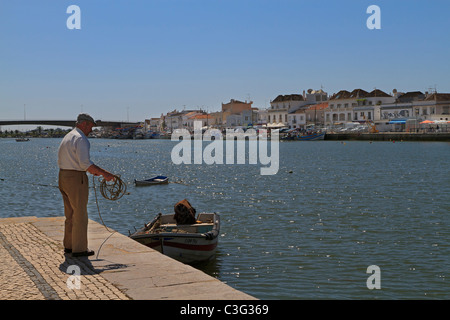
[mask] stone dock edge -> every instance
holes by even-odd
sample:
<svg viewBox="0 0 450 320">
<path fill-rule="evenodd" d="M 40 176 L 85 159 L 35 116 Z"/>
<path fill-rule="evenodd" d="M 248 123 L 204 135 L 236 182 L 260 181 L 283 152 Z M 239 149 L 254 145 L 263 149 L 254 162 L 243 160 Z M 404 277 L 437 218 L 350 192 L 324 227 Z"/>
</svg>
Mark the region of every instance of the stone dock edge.
<svg viewBox="0 0 450 320">
<path fill-rule="evenodd" d="M 395 132 L 397 133 L 389 132 L 384 133 L 326 133 L 324 140 L 351 140 L 374 141 L 421 141 L 450 142 L 450 133 L 417 133 Z"/>
<path fill-rule="evenodd" d="M 254 297 L 238 290 L 191 266 L 177 261 L 168 257 L 92 220 L 88 224 L 88 234 L 89 248 L 95 251 L 94 256 L 77 258 L 65 253 L 62 243 L 64 228 L 64 217 L 29 217 L 0 218 L 0 258 L 2 262 L 0 269 L 0 300 L 259 300 Z"/>
</svg>

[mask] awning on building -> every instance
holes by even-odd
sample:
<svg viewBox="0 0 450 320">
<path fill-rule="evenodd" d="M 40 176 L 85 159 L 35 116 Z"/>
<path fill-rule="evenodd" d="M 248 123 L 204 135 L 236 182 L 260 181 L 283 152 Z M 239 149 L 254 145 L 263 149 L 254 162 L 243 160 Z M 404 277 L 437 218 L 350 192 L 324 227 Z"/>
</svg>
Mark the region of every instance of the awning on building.
<svg viewBox="0 0 450 320">
<path fill-rule="evenodd" d="M 406 120 L 393 120 L 389 121 L 389 124 L 405 124 L 406 122 Z"/>
</svg>

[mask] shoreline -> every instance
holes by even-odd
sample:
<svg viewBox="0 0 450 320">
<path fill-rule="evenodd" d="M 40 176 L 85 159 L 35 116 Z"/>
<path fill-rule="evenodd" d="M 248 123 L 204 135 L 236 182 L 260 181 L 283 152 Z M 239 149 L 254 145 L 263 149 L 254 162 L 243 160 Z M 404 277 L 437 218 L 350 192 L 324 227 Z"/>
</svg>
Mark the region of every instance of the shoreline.
<svg viewBox="0 0 450 320">
<path fill-rule="evenodd" d="M 440 133 L 418 133 L 396 132 L 385 132 L 381 133 L 326 133 L 324 140 L 327 141 L 345 141 L 349 140 L 358 141 L 401 141 L 434 142 L 450 142 L 450 132 Z M 88 137 L 91 139 L 121 140 L 172 140 L 169 138 L 135 139 L 130 138 L 128 139 L 119 139 L 104 137 Z M 60 139 L 63 137 L 25 137 L 30 139 L 24 142 L 32 141 L 34 139 L 49 139 L 53 138 Z M 0 137 L 0 139 L 8 139 L 12 140 L 17 139 L 12 137 Z M 226 136 L 222 140 L 227 141 Z M 270 137 L 266 140 L 270 141 Z M 194 140 L 193 137 L 190 138 Z"/>
<path fill-rule="evenodd" d="M 327 133 L 324 140 L 334 141 L 345 140 L 351 140 L 374 141 L 415 141 L 426 142 L 430 141 L 441 142 L 450 142 L 450 133 L 418 133 L 396 132 L 387 132 L 385 133 Z"/>
</svg>

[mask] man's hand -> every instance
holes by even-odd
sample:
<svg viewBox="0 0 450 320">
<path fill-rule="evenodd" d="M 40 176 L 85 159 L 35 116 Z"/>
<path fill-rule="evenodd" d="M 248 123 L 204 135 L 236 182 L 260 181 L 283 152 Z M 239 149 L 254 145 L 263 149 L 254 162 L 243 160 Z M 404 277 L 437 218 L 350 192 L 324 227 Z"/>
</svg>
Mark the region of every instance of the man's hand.
<svg viewBox="0 0 450 320">
<path fill-rule="evenodd" d="M 111 181 L 116 179 L 115 175 L 114 175 L 110 173 L 105 171 L 105 174 L 104 172 L 103 176 L 106 181 Z"/>
<path fill-rule="evenodd" d="M 100 176 L 100 175 L 104 177 L 106 181 L 110 181 L 115 179 L 115 175 L 114 175 L 107 171 L 101 168 L 94 164 L 93 164 L 86 170 L 90 173 L 96 176 Z"/>
</svg>

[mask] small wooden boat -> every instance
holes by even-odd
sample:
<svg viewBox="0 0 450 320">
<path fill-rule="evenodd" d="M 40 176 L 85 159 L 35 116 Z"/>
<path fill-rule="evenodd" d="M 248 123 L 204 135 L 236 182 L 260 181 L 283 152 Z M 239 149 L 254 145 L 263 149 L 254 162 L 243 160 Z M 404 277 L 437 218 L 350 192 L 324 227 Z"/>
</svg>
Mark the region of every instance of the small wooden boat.
<svg viewBox="0 0 450 320">
<path fill-rule="evenodd" d="M 293 140 L 304 141 L 311 141 L 324 140 L 325 134 L 326 133 L 313 133 L 309 134 L 301 135 L 297 137 Z"/>
<path fill-rule="evenodd" d="M 134 180 L 136 186 L 144 186 L 162 184 L 167 184 L 169 181 L 168 177 L 164 176 L 157 176 L 152 178 L 144 180 Z"/>
<path fill-rule="evenodd" d="M 298 134 L 294 132 L 295 133 L 290 133 L 286 135 L 281 137 L 280 140 L 287 141 L 311 141 L 324 140 L 325 136 L 326 133 L 322 132 L 317 132 L 301 134 Z"/>
<path fill-rule="evenodd" d="M 174 214 L 170 214 L 164 215 L 160 214 L 142 228 L 129 235 L 129 237 L 172 258 L 185 263 L 195 263 L 209 260 L 214 257 L 218 243 L 218 236 L 220 232 L 220 216 L 216 213 L 199 213 L 195 223 L 182 225 L 177 224 L 174 218 Z"/>
<path fill-rule="evenodd" d="M 17 143 L 18 142 L 26 142 L 31 140 L 28 138 L 20 137 L 22 138 L 17 138 L 15 139 Z"/>
</svg>

